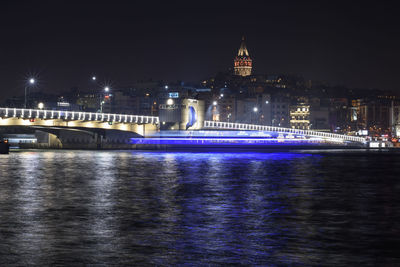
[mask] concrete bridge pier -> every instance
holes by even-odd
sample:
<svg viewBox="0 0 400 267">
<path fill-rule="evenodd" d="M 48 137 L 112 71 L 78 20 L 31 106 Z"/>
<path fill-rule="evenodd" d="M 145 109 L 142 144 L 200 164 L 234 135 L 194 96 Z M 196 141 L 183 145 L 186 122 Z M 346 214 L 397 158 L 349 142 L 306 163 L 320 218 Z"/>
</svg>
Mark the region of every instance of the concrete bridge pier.
<svg viewBox="0 0 400 267">
<path fill-rule="evenodd" d="M 96 145 L 96 149 L 100 150 L 101 149 L 103 148 L 103 143 L 105 139 L 105 132 L 95 132 L 93 136 L 94 142 Z"/>
</svg>

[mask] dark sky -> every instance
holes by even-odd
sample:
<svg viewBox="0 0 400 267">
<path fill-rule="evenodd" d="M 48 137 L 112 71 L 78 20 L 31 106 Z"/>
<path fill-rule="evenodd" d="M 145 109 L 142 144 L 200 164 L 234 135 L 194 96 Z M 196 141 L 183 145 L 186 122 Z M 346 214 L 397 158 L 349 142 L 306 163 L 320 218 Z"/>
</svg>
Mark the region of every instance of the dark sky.
<svg viewBox="0 0 400 267">
<path fill-rule="evenodd" d="M 23 92 L 24 79 L 33 73 L 40 81 L 37 87 L 48 92 L 66 90 L 74 86 L 86 87 L 94 73 L 101 82 L 110 82 L 114 85 L 128 85 L 134 81 L 146 78 L 192 81 L 200 80 L 233 66 L 233 58 L 239 47 L 242 34 L 246 36 L 248 49 L 253 60 L 255 73 L 289 73 L 302 75 L 307 79 L 325 81 L 334 85 L 346 85 L 352 87 L 392 89 L 400 91 L 398 82 L 400 55 L 400 20 L 395 7 L 387 2 L 379 1 L 369 4 L 365 1 L 267 1 L 187 1 L 40 1 L 9 1 L 0 3 L 0 73 L 2 98 Z"/>
</svg>

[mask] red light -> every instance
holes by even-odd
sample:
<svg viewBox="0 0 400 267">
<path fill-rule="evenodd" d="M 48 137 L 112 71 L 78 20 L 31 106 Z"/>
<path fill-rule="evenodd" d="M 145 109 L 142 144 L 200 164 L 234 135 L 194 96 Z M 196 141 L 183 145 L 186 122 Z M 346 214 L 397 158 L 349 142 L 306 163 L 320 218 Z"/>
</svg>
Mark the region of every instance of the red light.
<svg viewBox="0 0 400 267">
<path fill-rule="evenodd" d="M 31 122 L 35 122 L 35 119 L 34 118 L 30 118 L 29 121 Z"/>
<path fill-rule="evenodd" d="M 105 99 L 109 99 L 109 95 L 107 95 L 106 94 Z"/>
</svg>

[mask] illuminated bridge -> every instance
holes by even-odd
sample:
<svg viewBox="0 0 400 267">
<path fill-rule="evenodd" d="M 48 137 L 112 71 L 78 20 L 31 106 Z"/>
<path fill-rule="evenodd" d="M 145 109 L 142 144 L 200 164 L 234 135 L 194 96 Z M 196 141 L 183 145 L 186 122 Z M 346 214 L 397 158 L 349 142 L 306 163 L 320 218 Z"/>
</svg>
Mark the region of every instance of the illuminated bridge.
<svg viewBox="0 0 400 267">
<path fill-rule="evenodd" d="M 184 145 L 188 146 L 219 145 L 237 146 L 258 145 L 313 145 L 362 146 L 366 145 L 366 140 L 361 137 L 352 136 L 323 132 L 259 125 L 238 123 L 207 121 L 200 122 L 195 129 L 184 131 L 160 131 L 160 117 L 122 114 L 51 110 L 8 108 L 0 108 L 0 127 L 31 128 L 52 134 L 59 144 L 55 147 L 82 148 L 104 148 L 103 143 L 114 144 L 120 144 L 120 146 L 108 146 L 108 148 L 132 148 L 139 144 L 148 145 Z M 48 140 L 49 146 L 56 146 L 50 144 L 52 140 Z"/>
<path fill-rule="evenodd" d="M 294 141 L 295 140 L 309 140 L 309 142 L 330 143 L 344 144 L 345 143 L 353 143 L 366 144 L 366 139 L 361 137 L 351 136 L 332 133 L 322 132 L 310 130 L 305 130 L 261 125 L 248 124 L 236 123 L 222 122 L 208 121 L 204 121 L 204 129 L 234 130 L 235 131 L 256 131 L 260 133 L 265 132 L 268 136 L 268 133 L 272 133 L 271 137 L 275 136 L 277 140 L 281 139 L 281 141 L 285 139 Z"/>
<path fill-rule="evenodd" d="M 136 145 L 151 145 L 166 149 L 183 148 L 191 149 L 194 148 L 214 148 L 218 147 L 225 148 L 245 149 L 268 148 L 292 147 L 296 148 L 323 147 L 337 148 L 348 147 L 366 147 L 366 142 L 364 138 L 330 133 L 269 126 L 235 123 L 208 121 L 204 121 L 203 127 L 200 129 L 184 131 L 161 131 L 146 136 L 146 138 L 132 138 L 131 142 Z"/>
<path fill-rule="evenodd" d="M 61 144 L 71 143 L 70 147 L 76 143 L 76 148 L 82 147 L 103 147 L 99 144 L 106 142 L 123 144 L 127 140 L 133 136 L 137 136 L 142 137 L 151 132 L 157 131 L 159 123 L 159 118 L 154 116 L 130 115 L 124 114 L 102 113 L 72 111 L 52 110 L 9 108 L 0 108 L 0 127 L 9 127 L 17 129 L 33 129 L 43 131 L 54 135 L 54 139 L 59 143 L 51 146 L 60 147 L 65 147 L 67 146 Z M 87 144 L 92 144 L 91 146 L 87 146 Z"/>
<path fill-rule="evenodd" d="M 33 126 L 56 127 L 85 128 L 94 128 L 111 129 L 136 132 L 139 132 L 137 125 L 155 125 L 159 123 L 158 117 L 152 116 L 131 115 L 123 114 L 101 113 L 97 113 L 73 111 L 47 110 L 33 109 L 5 108 L 0 108 L 0 126 Z"/>
</svg>

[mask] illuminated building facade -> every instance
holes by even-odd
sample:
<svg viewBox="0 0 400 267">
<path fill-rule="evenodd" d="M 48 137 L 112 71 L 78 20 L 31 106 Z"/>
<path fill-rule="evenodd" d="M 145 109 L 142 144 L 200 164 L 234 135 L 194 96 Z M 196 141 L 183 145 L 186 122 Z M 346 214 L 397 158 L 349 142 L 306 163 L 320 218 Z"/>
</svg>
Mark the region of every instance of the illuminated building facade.
<svg viewBox="0 0 400 267">
<path fill-rule="evenodd" d="M 290 107 L 290 124 L 291 128 L 298 129 L 303 129 L 307 130 L 310 129 L 310 106 L 307 104 L 299 103 L 301 104 L 295 105 Z"/>
<path fill-rule="evenodd" d="M 391 112 L 391 123 L 393 136 L 397 138 L 400 138 L 400 105 L 393 105 L 392 103 Z"/>
<path fill-rule="evenodd" d="M 252 60 L 249 55 L 244 39 L 244 37 L 242 37 L 242 42 L 237 55 L 234 60 L 234 74 L 243 77 L 251 75 L 252 67 Z"/>
</svg>

